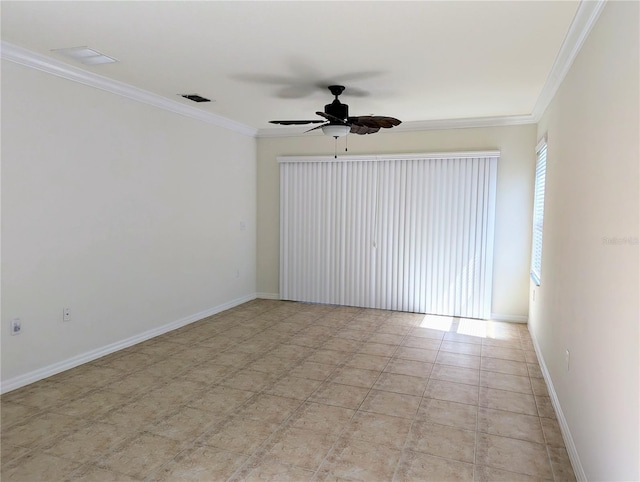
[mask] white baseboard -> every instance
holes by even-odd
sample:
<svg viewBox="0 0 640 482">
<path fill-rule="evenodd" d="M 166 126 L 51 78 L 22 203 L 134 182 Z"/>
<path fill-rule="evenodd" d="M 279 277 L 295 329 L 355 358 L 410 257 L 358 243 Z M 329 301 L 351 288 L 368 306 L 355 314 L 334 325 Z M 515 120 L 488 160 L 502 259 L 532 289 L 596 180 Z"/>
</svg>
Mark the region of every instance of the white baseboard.
<svg viewBox="0 0 640 482">
<path fill-rule="evenodd" d="M 538 343 L 534 335 L 529 327 L 529 330 L 542 373 L 547 386 L 551 401 L 557 417 L 565 444 L 577 481 L 588 481 L 582 465 L 566 419 L 564 415 L 558 398 L 553 385 L 549 372 L 547 368 Z"/>
<path fill-rule="evenodd" d="M 280 296 L 279 293 L 269 293 L 259 292 L 261 293 L 256 293 L 256 298 L 263 299 L 280 300 Z"/>
<path fill-rule="evenodd" d="M 46 378 L 123 349 L 203 319 L 257 298 L 254 292 L 253 294 L 245 296 L 178 320 L 153 329 L 90 351 L 75 356 L 53 364 L 1 382 L 0 393 L 5 393 Z"/>
<path fill-rule="evenodd" d="M 520 315 L 508 315 L 495 313 L 491 313 L 491 320 L 508 322 L 519 323 L 528 323 L 528 316 Z"/>
</svg>

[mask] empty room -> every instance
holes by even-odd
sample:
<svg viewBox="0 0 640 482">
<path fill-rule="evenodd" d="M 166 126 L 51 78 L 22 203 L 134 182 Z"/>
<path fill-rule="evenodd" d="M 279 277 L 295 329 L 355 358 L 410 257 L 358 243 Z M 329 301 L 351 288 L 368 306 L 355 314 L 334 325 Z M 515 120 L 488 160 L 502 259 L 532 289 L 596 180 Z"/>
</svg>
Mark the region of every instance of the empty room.
<svg viewBox="0 0 640 482">
<path fill-rule="evenodd" d="M 570 1 L 2 1 L 1 28 L 1 477 L 3 481 L 474 481 L 640 481 L 640 2 Z"/>
</svg>

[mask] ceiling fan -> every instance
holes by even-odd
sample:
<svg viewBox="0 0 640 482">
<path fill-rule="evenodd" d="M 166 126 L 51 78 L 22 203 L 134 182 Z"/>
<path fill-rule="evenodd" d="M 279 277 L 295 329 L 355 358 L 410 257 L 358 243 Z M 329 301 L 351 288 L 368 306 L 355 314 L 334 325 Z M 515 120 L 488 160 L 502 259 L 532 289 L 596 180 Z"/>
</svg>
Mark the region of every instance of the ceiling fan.
<svg viewBox="0 0 640 482">
<path fill-rule="evenodd" d="M 309 132 L 317 129 L 321 129 L 325 135 L 331 136 L 337 138 L 352 133 L 362 135 L 376 133 L 382 128 L 391 128 L 400 124 L 402 122 L 394 117 L 378 116 L 349 116 L 348 109 L 348 105 L 341 103 L 338 98 L 341 93 L 345 90 L 345 87 L 340 85 L 332 85 L 327 87 L 335 98 L 332 103 L 325 105 L 324 112 L 316 112 L 316 114 L 324 118 L 324 120 L 272 120 L 270 123 L 282 125 L 298 125 L 322 123 L 322 125 L 314 127 L 304 132 Z"/>
</svg>

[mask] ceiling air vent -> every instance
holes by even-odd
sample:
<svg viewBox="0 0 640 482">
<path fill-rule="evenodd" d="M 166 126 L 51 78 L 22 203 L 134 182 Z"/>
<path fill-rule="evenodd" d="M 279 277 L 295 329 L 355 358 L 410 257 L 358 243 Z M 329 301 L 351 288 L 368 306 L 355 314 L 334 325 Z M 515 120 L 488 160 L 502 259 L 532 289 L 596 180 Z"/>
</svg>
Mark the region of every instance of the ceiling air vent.
<svg viewBox="0 0 640 482">
<path fill-rule="evenodd" d="M 203 97 L 197 94 L 183 94 L 181 96 L 192 101 L 200 103 L 203 102 L 211 102 L 211 100 Z"/>
</svg>

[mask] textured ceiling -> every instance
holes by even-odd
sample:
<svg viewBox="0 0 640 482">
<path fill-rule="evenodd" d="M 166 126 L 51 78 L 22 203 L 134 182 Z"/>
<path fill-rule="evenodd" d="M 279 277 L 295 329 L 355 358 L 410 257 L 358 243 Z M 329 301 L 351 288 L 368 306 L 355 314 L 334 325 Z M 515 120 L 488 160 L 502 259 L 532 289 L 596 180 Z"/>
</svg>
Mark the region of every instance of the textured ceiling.
<svg viewBox="0 0 640 482">
<path fill-rule="evenodd" d="M 403 122 L 531 115 L 578 8 L 578 1 L 441 1 L 272 2 L 218 1 L 125 1 L 48 2 L 2 1 L 2 40 L 70 64 L 258 129 L 270 128 L 269 119 L 312 119 L 332 98 L 325 86 L 338 82 L 348 87 L 340 100 L 350 105 L 351 115 L 385 115 L 397 117 Z M 120 60 L 112 65 L 82 66 L 50 50 L 85 45 Z M 194 104 L 177 96 L 183 93 L 196 93 L 215 100 L 209 104 Z"/>
</svg>

